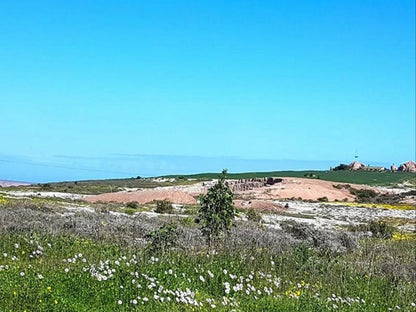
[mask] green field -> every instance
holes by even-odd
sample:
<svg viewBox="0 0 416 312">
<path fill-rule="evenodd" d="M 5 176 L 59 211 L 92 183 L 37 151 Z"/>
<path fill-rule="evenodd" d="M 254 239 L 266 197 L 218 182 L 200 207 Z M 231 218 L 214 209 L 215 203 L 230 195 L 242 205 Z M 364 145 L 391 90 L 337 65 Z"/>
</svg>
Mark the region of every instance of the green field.
<svg viewBox="0 0 416 312">
<path fill-rule="evenodd" d="M 416 179 L 416 175 L 413 173 L 399 172 L 377 172 L 355 171 L 326 171 L 309 170 L 305 171 L 283 171 L 261 172 L 233 173 L 227 173 L 227 179 L 245 179 L 265 177 L 299 177 L 303 178 L 307 174 L 312 174 L 323 180 L 338 182 L 362 184 L 375 185 L 384 185 L 382 186 L 395 185 L 408 181 L 414 184 Z M 172 175 L 163 177 L 172 178 L 201 179 L 213 179 L 218 177 L 218 173 L 202 173 L 200 174 L 196 174 L 180 176 L 176 176 Z"/>
</svg>

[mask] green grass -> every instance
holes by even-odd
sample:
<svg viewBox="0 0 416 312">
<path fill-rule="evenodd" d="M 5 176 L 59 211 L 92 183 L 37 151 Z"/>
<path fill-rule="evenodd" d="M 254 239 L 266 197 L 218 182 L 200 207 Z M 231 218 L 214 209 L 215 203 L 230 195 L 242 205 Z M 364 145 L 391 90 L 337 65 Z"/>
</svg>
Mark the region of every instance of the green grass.
<svg viewBox="0 0 416 312">
<path fill-rule="evenodd" d="M 96 242 L 74 236 L 18 235 L 2 234 L 0 240 L 0 311 L 202 311 L 303 311 L 386 311 L 397 306 L 404 311 L 414 311 L 416 285 L 413 277 L 401 276 L 398 268 L 407 266 L 413 257 L 414 241 L 403 240 L 395 241 L 382 241 L 366 240 L 358 250 L 344 254 L 336 254 L 312 249 L 302 244 L 286 252 L 274 254 L 264 249 L 229 251 L 185 253 L 179 251 L 157 256 L 152 255 L 141 249 L 123 247 L 107 242 Z M 386 268 L 384 256 L 398 264 Z M 362 260 L 371 258 L 370 265 Z"/>
<path fill-rule="evenodd" d="M 312 174 L 318 176 L 322 180 L 337 182 L 362 184 L 375 185 L 396 185 L 408 181 L 415 183 L 416 177 L 415 173 L 397 172 L 376 172 L 354 171 L 324 171 L 309 170 L 305 171 L 283 171 L 261 172 L 233 173 L 227 173 L 227 179 L 245 179 L 267 177 L 299 177 L 303 178 L 307 174 Z M 196 174 L 181 176 L 180 177 L 191 179 L 213 179 L 218 178 L 218 173 L 203 173 L 199 174 Z M 163 176 L 167 178 L 173 178 L 179 176 Z"/>
</svg>

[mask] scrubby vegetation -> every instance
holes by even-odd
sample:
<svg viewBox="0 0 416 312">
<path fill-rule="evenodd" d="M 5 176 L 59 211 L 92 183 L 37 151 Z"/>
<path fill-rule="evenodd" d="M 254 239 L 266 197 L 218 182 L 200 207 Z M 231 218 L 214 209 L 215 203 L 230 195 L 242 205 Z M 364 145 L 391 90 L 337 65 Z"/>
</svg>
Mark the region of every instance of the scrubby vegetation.
<svg viewBox="0 0 416 312">
<path fill-rule="evenodd" d="M 416 280 L 415 240 L 412 236 L 398 235 L 388 236 L 388 227 L 378 224 L 359 231 L 347 232 L 324 231 L 294 222 L 282 223 L 282 229 L 266 228 L 257 223 L 237 221 L 228 236 L 209 246 L 197 226 L 174 216 L 156 218 L 139 215 L 128 216 L 101 212 L 78 211 L 67 213 L 53 209 L 52 202 L 41 201 L 36 205 L 27 200 L 11 201 L 4 199 L 0 211 L 0 311 L 7 311 L 189 311 L 276 311 L 386 311 L 390 308 L 411 312 L 415 303 Z M 378 234 L 371 238 L 365 237 L 367 229 Z"/>
<path fill-rule="evenodd" d="M 156 207 L 155 212 L 160 213 L 172 213 L 173 211 L 173 207 L 171 202 L 167 200 L 164 200 L 160 201 L 156 201 Z"/>
<path fill-rule="evenodd" d="M 269 227 L 262 221 L 262 215 L 254 209 L 243 210 L 249 221 L 236 218 L 232 203 L 233 195 L 226 183 L 224 171 L 219 181 L 201 198 L 201 206 L 186 206 L 181 211 L 189 215 L 165 214 L 173 211 L 172 203 L 163 200 L 147 206 L 132 202 L 126 204 L 108 203 L 85 204 L 77 201 L 33 198 L 11 199 L 0 195 L 0 311 L 251 311 L 416 311 L 416 260 L 414 256 L 416 242 L 414 233 L 405 233 L 380 220 L 337 230 L 324 230 L 292 220 L 281 221 L 276 227 Z M 370 193 L 357 191 L 357 198 L 372 198 Z M 152 211 L 155 207 L 159 215 L 136 212 L 144 210 Z M 290 212 L 282 212 L 281 216 L 289 216 Z"/>
<path fill-rule="evenodd" d="M 258 222 L 262 221 L 261 214 L 252 208 L 249 208 L 246 212 L 247 219 L 251 221 Z"/>
<path fill-rule="evenodd" d="M 371 232 L 373 236 L 379 238 L 388 239 L 392 238 L 395 231 L 395 228 L 382 221 L 371 221 L 367 224 L 363 224 L 354 226 L 349 226 L 349 230 L 352 231 L 366 231 Z"/>
</svg>

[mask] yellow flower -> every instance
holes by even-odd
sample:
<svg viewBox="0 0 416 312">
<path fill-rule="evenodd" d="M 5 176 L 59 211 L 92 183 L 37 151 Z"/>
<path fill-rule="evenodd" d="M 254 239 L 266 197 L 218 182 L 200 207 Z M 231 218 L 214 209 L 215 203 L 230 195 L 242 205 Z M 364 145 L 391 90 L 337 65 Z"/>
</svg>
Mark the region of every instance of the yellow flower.
<svg viewBox="0 0 416 312">
<path fill-rule="evenodd" d="M 17 294 L 16 290 L 15 292 L 14 290 L 13 295 L 16 296 Z"/>
<path fill-rule="evenodd" d="M 58 304 L 58 301 L 57 300 L 53 301 L 56 303 L 54 304 Z"/>
<path fill-rule="evenodd" d="M 42 299 L 39 299 L 39 302 L 42 303 Z"/>
<path fill-rule="evenodd" d="M 48 285 L 47 290 L 51 291 L 51 287 L 49 286 Z"/>
</svg>

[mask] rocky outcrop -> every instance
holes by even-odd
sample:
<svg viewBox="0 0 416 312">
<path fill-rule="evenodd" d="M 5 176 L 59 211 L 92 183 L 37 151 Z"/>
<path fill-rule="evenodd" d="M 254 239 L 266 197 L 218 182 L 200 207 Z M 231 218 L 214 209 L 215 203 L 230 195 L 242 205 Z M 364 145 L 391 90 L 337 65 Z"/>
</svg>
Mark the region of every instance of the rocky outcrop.
<svg viewBox="0 0 416 312">
<path fill-rule="evenodd" d="M 282 182 L 282 179 L 278 178 L 273 178 L 270 177 L 266 178 L 261 178 L 245 179 L 228 181 L 229 186 L 233 192 L 240 191 L 244 191 L 251 190 L 255 188 L 258 188 L 271 185 Z"/>
<path fill-rule="evenodd" d="M 366 166 L 366 165 L 357 161 L 352 162 L 349 166 L 351 169 L 352 170 L 361 170 L 365 168 Z"/>
<path fill-rule="evenodd" d="M 407 162 L 400 165 L 398 169 L 398 171 L 407 172 L 411 172 L 416 173 L 416 163 L 413 161 L 411 160 Z"/>
<path fill-rule="evenodd" d="M 390 170 L 393 172 L 397 172 L 398 169 L 396 165 L 394 164 L 393 163 L 390 167 Z"/>
</svg>

